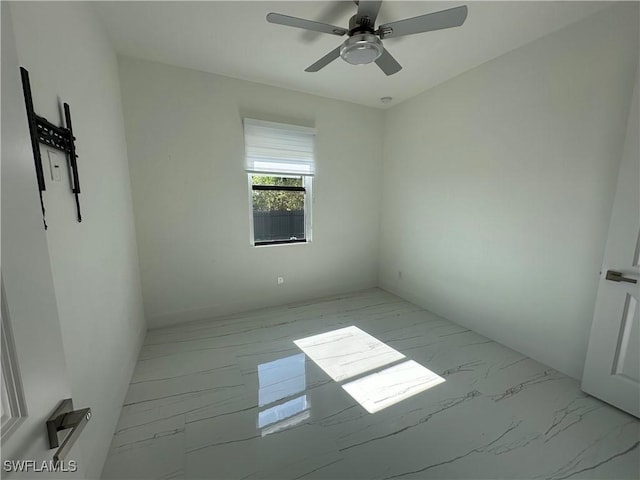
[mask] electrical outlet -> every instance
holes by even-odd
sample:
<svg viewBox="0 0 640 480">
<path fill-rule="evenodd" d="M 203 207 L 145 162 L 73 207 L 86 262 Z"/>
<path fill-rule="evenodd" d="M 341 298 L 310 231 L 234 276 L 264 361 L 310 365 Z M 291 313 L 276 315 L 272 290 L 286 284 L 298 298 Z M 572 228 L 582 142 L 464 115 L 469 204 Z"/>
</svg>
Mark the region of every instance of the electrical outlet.
<svg viewBox="0 0 640 480">
<path fill-rule="evenodd" d="M 284 284 L 284 277 L 277 277 L 277 284 L 280 285 Z"/>
</svg>

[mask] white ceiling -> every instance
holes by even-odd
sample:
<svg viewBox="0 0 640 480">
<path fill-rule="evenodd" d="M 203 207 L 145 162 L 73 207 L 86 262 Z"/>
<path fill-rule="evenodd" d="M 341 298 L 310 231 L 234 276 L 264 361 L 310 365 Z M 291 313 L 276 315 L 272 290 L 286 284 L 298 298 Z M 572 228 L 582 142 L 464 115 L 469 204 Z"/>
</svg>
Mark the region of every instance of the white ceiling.
<svg viewBox="0 0 640 480">
<path fill-rule="evenodd" d="M 310 33 L 299 29 L 266 23 L 265 16 L 271 11 L 313 20 L 321 20 L 340 26 L 347 26 L 349 17 L 357 11 L 353 2 L 319 1 L 236 1 L 203 2 L 100 2 L 93 4 L 104 21 L 118 53 L 126 55 L 291 89 L 380 108 L 391 106 L 478 65 L 588 16 L 610 5 L 606 2 L 489 2 L 473 1 L 437 2 L 384 0 L 377 20 L 379 24 L 467 4 L 468 18 L 461 27 L 384 40 L 385 46 L 404 67 L 398 74 L 386 77 L 376 65 L 351 66 L 339 58 L 318 73 L 303 72 L 306 67 L 339 45 L 345 37 Z M 384 105 L 378 100 L 384 96 L 394 97 L 390 104 Z"/>
</svg>

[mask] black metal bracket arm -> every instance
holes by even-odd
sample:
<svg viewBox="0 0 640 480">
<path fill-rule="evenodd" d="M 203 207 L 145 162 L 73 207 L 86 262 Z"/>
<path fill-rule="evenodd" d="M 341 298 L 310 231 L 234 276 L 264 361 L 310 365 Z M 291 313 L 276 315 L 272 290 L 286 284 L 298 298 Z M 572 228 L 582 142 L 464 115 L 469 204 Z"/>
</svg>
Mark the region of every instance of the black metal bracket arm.
<svg viewBox="0 0 640 480">
<path fill-rule="evenodd" d="M 56 126 L 43 117 L 37 115 L 34 110 L 28 71 L 24 68 L 20 67 L 25 103 L 36 173 L 44 224 L 44 228 L 47 228 L 44 203 L 42 194 L 46 189 L 39 144 L 41 143 L 60 151 L 66 154 L 71 178 L 71 190 L 75 197 L 77 216 L 77 222 L 82 221 L 79 199 L 80 190 L 75 143 L 72 127 L 70 109 L 67 103 L 63 103 L 66 127 Z"/>
</svg>

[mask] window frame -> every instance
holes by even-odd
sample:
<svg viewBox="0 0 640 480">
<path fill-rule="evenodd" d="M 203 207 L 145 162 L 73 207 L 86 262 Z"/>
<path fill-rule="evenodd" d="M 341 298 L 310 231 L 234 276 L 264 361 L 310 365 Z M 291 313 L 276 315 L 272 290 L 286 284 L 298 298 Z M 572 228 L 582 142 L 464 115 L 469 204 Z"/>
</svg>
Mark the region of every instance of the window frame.
<svg viewBox="0 0 640 480">
<path fill-rule="evenodd" d="M 313 176 L 309 175 L 275 173 L 257 172 L 247 172 L 249 209 L 250 229 L 250 245 L 253 247 L 263 247 L 289 245 L 301 245 L 310 244 L 312 240 L 311 206 L 313 197 L 312 190 Z M 255 241 L 254 222 L 253 191 L 300 191 L 304 192 L 304 219 L 305 239 L 283 240 L 261 241 Z M 290 177 L 301 177 L 303 186 L 301 187 L 292 186 L 264 185 L 253 185 L 252 177 L 255 176 L 267 176 L 283 178 Z"/>
</svg>

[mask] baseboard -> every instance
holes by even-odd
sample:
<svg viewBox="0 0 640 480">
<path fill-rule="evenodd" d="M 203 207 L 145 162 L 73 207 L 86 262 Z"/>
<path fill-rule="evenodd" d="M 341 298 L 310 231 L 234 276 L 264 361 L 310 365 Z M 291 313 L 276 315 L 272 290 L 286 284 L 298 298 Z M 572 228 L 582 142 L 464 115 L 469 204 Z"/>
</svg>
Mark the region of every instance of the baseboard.
<svg viewBox="0 0 640 480">
<path fill-rule="evenodd" d="M 247 312 L 258 309 L 272 307 L 294 303 L 311 301 L 334 295 L 352 293 L 358 292 L 377 287 L 376 282 L 368 282 L 364 283 L 321 290 L 303 296 L 293 295 L 290 297 L 281 297 L 277 299 L 269 298 L 265 297 L 241 302 L 214 305 L 205 307 L 151 316 L 147 319 L 148 328 L 153 329 L 171 326 L 189 322 L 205 320 L 210 319 Z"/>
</svg>

